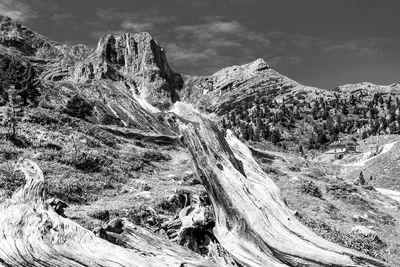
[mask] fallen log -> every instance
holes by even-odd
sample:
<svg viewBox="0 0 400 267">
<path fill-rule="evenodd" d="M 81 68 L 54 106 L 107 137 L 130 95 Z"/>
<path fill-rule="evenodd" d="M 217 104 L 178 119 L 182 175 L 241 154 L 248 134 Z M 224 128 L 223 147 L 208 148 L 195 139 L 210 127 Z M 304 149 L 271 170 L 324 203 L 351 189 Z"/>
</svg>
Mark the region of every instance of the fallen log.
<svg viewBox="0 0 400 267">
<path fill-rule="evenodd" d="M 276 266 L 389 266 L 383 262 L 358 252 L 330 242 L 320 237 L 299 222 L 285 203 L 277 186 L 263 171 L 253 158 L 250 150 L 242 143 L 228 130 L 226 139 L 213 123 L 205 119 L 198 119 L 199 126 L 195 127 L 191 124 L 180 123 L 180 130 L 183 135 L 183 141 L 191 152 L 197 174 L 205 187 L 211 199 L 215 214 L 215 222 L 214 235 L 224 249 L 232 255 L 236 262 L 243 266 L 255 267 Z"/>
<path fill-rule="evenodd" d="M 24 187 L 15 193 L 10 200 L 0 196 L 0 266 L 76 267 L 89 266 L 116 267 L 127 266 L 147 267 L 172 266 L 176 267 L 197 266 L 216 266 L 214 263 L 188 249 L 158 237 L 144 229 L 133 225 L 124 220 L 118 221 L 122 226 L 116 228 L 115 224 L 105 230 L 110 230 L 109 239 L 116 242 L 110 242 L 68 219 L 58 215 L 54 209 L 44 201 L 44 179 L 43 174 L 39 167 L 32 161 L 26 159 L 18 162 L 16 168 L 25 174 L 26 183 Z"/>
</svg>

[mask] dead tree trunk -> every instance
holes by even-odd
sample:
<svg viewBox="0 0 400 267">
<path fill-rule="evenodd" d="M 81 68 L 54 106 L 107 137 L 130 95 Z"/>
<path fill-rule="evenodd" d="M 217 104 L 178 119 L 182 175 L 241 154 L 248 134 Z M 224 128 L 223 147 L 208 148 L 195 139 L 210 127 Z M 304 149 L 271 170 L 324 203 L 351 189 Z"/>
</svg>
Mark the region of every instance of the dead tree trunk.
<svg viewBox="0 0 400 267">
<path fill-rule="evenodd" d="M 279 266 L 387 266 L 385 263 L 353 250 L 345 248 L 321 238 L 298 221 L 284 202 L 279 189 L 275 184 L 262 170 L 253 158 L 250 150 L 229 131 L 226 138 L 219 132 L 215 125 L 207 120 L 199 119 L 199 127 L 195 127 L 191 124 L 180 124 L 180 129 L 185 143 L 191 152 L 195 165 L 196 172 L 206 189 L 211 199 L 215 213 L 216 226 L 213 233 L 224 249 L 228 251 L 240 265 L 252 267 Z"/>
<path fill-rule="evenodd" d="M 80 267 L 85 266 L 118 267 L 125 266 L 129 267 L 164 266 L 178 267 L 185 266 L 216 266 L 215 264 L 190 250 L 168 241 L 162 239 L 147 231 L 124 220 L 112 222 L 97 235 L 68 219 L 58 215 L 51 207 L 44 202 L 43 194 L 44 184 L 43 173 L 35 163 L 29 160 L 22 160 L 17 165 L 17 169 L 25 174 L 26 184 L 22 189 L 15 193 L 11 199 L 6 199 L 0 196 L 0 266 L 53 267 Z"/>
</svg>

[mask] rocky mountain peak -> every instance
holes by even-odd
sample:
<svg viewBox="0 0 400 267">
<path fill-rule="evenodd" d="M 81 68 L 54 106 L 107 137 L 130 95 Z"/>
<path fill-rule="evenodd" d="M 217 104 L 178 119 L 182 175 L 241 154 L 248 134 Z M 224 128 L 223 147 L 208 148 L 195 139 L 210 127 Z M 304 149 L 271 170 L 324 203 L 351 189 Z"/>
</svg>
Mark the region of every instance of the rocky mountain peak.
<svg viewBox="0 0 400 267">
<path fill-rule="evenodd" d="M 25 26 L 15 21 L 8 17 L 0 15 L 0 45 L 14 50 L 19 53 L 26 56 L 36 56 L 39 50 L 47 49 L 46 50 L 51 48 L 55 45 L 57 45 L 57 43 L 48 39 L 45 37 L 31 30 Z"/>
<path fill-rule="evenodd" d="M 264 70 L 270 69 L 269 65 L 262 59 L 256 59 L 258 60 L 242 65 L 237 65 L 225 68 L 217 72 L 212 75 L 213 79 L 214 87 L 216 89 L 223 88 L 234 82 L 245 80 L 249 79 L 257 75 Z"/>
<path fill-rule="evenodd" d="M 152 67 L 156 67 L 170 71 L 169 67 L 166 63 L 164 51 L 154 40 L 149 33 L 142 32 L 144 33 L 132 34 L 126 33 L 128 34 L 113 35 L 109 34 L 100 38 L 96 51 L 96 56 L 101 59 L 107 60 L 108 62 L 121 69 L 125 68 L 128 75 L 132 73 L 128 72 L 141 72 L 146 71 L 146 68 Z"/>
<path fill-rule="evenodd" d="M 172 71 L 168 64 L 164 50 L 153 38 L 149 33 L 144 32 L 135 34 L 123 34 L 115 35 L 109 34 L 100 38 L 96 50 L 86 58 L 78 63 L 75 67 L 71 78 L 76 82 L 85 83 L 95 80 L 104 79 L 108 79 L 114 81 L 124 81 L 126 86 L 137 96 L 160 108 L 166 108 L 178 99 L 176 91 L 181 87 L 181 80 L 180 75 Z"/>
</svg>

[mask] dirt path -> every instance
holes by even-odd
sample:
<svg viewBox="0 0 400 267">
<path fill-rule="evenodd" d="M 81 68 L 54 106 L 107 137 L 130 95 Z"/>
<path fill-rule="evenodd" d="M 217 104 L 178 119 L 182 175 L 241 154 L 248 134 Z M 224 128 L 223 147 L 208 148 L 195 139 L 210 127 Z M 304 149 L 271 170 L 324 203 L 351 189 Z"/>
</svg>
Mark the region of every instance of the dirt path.
<svg viewBox="0 0 400 267">
<path fill-rule="evenodd" d="M 387 196 L 399 202 L 400 202 L 400 193 L 399 191 L 389 190 L 390 189 L 375 188 L 378 192 Z"/>
<path fill-rule="evenodd" d="M 371 160 L 376 158 L 376 157 L 384 154 L 390 151 L 393 147 L 398 141 L 396 141 L 391 143 L 383 145 L 383 148 L 381 152 L 377 155 L 361 161 L 352 163 L 342 164 L 340 165 L 347 167 L 360 167 L 365 166 L 365 164 Z"/>
</svg>

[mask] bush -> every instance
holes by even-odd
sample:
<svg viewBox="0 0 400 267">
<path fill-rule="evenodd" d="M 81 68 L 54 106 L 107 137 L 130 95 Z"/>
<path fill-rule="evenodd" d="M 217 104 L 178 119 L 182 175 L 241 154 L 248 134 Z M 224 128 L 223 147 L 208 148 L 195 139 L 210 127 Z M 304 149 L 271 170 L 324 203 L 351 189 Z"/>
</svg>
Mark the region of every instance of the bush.
<svg viewBox="0 0 400 267">
<path fill-rule="evenodd" d="M 16 189 L 20 187 L 25 184 L 25 180 L 22 174 L 18 174 L 13 171 L 11 167 L 9 168 L 4 168 L 4 166 L 2 166 L 0 170 L 0 188 L 5 192 L 7 197 L 11 196 L 12 193 L 16 191 Z"/>
<path fill-rule="evenodd" d="M 96 196 L 102 188 L 102 183 L 98 181 L 93 181 L 85 177 L 75 177 L 70 179 L 64 180 L 60 180 L 56 183 L 53 182 L 48 184 L 48 192 L 50 196 L 56 197 L 68 203 L 74 203 L 79 204 L 88 203 L 88 202 L 96 199 L 95 195 Z"/>
<path fill-rule="evenodd" d="M 117 145 L 119 142 L 113 135 L 105 131 L 98 127 L 95 126 L 88 129 L 84 128 L 82 132 L 100 141 L 107 146 L 111 147 L 112 148 L 117 149 L 118 147 Z"/>
<path fill-rule="evenodd" d="M 0 156 L 5 160 L 16 160 L 22 152 L 21 150 L 17 150 L 8 146 L 9 147 L 0 147 Z"/>
<path fill-rule="evenodd" d="M 124 126 L 123 122 L 118 118 L 107 113 L 103 114 L 100 120 L 100 123 L 106 125 L 113 125 L 120 126 L 120 127 Z"/>
<path fill-rule="evenodd" d="M 79 118 L 84 119 L 89 116 L 91 116 L 93 109 L 93 105 L 85 100 L 85 99 L 79 96 L 75 95 L 67 102 L 66 107 L 64 110 L 65 113 L 71 116 Z"/>
<path fill-rule="evenodd" d="M 146 163 L 153 162 L 166 161 L 171 159 L 172 158 L 168 155 L 165 155 L 162 153 L 158 151 L 154 150 L 150 150 L 143 153 L 144 162 L 145 161 Z"/>
<path fill-rule="evenodd" d="M 306 180 L 302 182 L 300 186 L 300 189 L 302 193 L 310 195 L 318 198 L 322 198 L 322 193 L 318 186 L 313 182 L 310 180 Z"/>
<path fill-rule="evenodd" d="M 53 126 L 51 127 L 66 125 L 73 127 L 77 126 L 77 120 L 63 114 L 55 111 L 51 111 L 40 108 L 36 108 L 31 110 L 28 118 L 28 122 L 38 124 L 44 126 Z"/>
<path fill-rule="evenodd" d="M 72 162 L 73 166 L 78 169 L 83 171 L 84 172 L 99 172 L 102 170 L 102 166 L 108 166 L 110 162 L 103 156 L 99 155 L 95 155 L 84 153 L 82 153 L 74 162 Z"/>
</svg>

